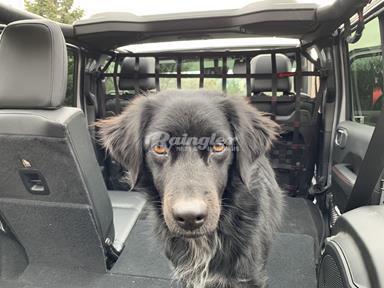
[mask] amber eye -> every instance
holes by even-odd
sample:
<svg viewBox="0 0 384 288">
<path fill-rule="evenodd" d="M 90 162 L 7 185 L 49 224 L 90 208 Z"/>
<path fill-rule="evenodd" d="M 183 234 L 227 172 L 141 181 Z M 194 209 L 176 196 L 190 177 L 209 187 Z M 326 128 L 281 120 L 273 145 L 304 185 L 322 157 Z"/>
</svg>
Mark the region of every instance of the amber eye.
<svg viewBox="0 0 384 288">
<path fill-rule="evenodd" d="M 222 143 L 217 143 L 213 145 L 212 148 L 212 152 L 216 153 L 220 153 L 224 151 L 226 149 L 226 145 Z"/>
<path fill-rule="evenodd" d="M 167 147 L 157 144 L 159 145 L 156 145 L 152 146 L 152 151 L 157 154 L 160 155 L 166 155 L 168 151 Z"/>
</svg>

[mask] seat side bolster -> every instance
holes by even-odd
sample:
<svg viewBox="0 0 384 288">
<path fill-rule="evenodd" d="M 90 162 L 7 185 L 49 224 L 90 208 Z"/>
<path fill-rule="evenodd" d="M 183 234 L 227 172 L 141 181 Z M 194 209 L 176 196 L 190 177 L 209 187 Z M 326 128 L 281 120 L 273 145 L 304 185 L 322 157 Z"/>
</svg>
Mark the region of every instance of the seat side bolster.
<svg viewBox="0 0 384 288">
<path fill-rule="evenodd" d="M 103 178 L 96 159 L 95 154 L 86 124 L 86 121 L 83 113 L 78 113 L 68 120 L 66 128 L 69 141 L 76 160 L 87 188 L 87 194 L 94 207 L 95 219 L 104 242 L 107 238 L 112 241 L 114 240 L 114 232 L 112 207 Z"/>
</svg>

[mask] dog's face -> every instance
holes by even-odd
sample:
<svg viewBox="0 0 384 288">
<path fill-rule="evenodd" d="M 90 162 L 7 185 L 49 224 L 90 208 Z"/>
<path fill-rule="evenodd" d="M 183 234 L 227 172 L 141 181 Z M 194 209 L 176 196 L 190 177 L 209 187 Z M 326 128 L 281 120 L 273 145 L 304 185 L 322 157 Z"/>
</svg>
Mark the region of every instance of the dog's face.
<svg viewBox="0 0 384 288">
<path fill-rule="evenodd" d="M 159 108 L 152 118 L 147 128 L 144 144 L 145 158 L 146 165 L 150 171 L 156 188 L 161 197 L 164 219 L 170 231 L 187 236 L 197 236 L 214 231 L 219 220 L 220 212 L 221 196 L 226 186 L 229 168 L 233 158 L 233 136 L 230 125 L 224 113 L 213 103 L 206 103 L 202 108 L 200 99 L 188 97 L 173 101 Z"/>
<path fill-rule="evenodd" d="M 149 175 L 161 204 L 161 213 L 170 232 L 183 237 L 197 237 L 214 231 L 217 227 L 220 218 L 222 196 L 226 188 L 231 169 L 236 169 L 243 182 L 247 183 L 252 162 L 267 151 L 275 134 L 276 125 L 247 104 L 242 98 L 233 99 L 201 92 L 165 92 L 152 96 L 138 98 L 120 116 L 99 122 L 101 139 L 114 158 L 126 167 L 130 173 L 134 184 L 144 175 Z"/>
</svg>

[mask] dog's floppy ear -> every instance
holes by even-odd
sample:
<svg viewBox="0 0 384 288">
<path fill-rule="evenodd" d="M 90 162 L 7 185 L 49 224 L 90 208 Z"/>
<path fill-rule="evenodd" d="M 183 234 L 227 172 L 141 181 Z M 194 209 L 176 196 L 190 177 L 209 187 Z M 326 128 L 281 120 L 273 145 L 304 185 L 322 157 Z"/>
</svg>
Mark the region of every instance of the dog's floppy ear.
<svg viewBox="0 0 384 288">
<path fill-rule="evenodd" d="M 279 126 L 265 115 L 246 102 L 244 98 L 237 97 L 225 98 L 224 106 L 226 113 L 234 134 L 236 143 L 236 159 L 241 179 L 245 184 L 249 183 L 249 176 L 252 163 L 259 157 L 263 155 L 270 150 L 273 142 L 278 137 Z"/>
<path fill-rule="evenodd" d="M 151 108 L 150 101 L 147 97 L 139 96 L 131 102 L 131 104 L 120 115 L 95 122 L 99 130 L 99 137 L 102 144 L 115 160 L 128 170 L 131 180 L 131 186 L 133 187 L 137 184 L 143 164 L 143 150 L 144 130 L 151 116 Z"/>
</svg>

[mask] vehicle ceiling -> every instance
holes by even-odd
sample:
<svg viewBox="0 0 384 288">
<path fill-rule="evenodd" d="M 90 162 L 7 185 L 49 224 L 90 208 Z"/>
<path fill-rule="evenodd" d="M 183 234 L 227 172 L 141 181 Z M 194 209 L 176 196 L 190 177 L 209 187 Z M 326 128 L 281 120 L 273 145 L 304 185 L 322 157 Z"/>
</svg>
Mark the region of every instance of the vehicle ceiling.
<svg viewBox="0 0 384 288">
<path fill-rule="evenodd" d="M 86 47 L 102 50 L 109 50 L 130 44 L 188 40 L 260 37 L 268 36 L 298 39 L 305 43 L 320 39 L 328 36 L 366 3 L 361 0 L 336 0 L 331 5 L 320 6 L 315 3 L 307 3 L 303 0 L 262 0 L 239 9 L 185 13 L 152 15 L 139 16 L 126 12 L 112 12 L 97 14 L 85 20 L 80 20 L 71 25 L 61 25 L 68 42 Z M 40 16 L 12 8 L 4 4 L 0 4 L 0 23 L 6 24 L 13 21 L 22 19 L 35 18 Z"/>
</svg>

